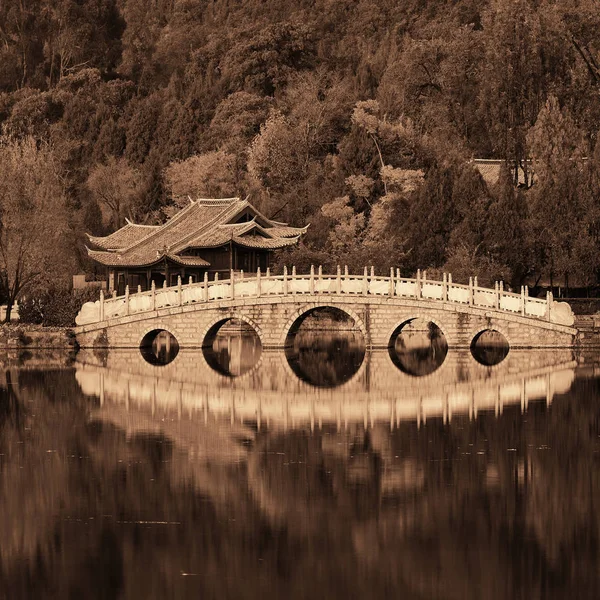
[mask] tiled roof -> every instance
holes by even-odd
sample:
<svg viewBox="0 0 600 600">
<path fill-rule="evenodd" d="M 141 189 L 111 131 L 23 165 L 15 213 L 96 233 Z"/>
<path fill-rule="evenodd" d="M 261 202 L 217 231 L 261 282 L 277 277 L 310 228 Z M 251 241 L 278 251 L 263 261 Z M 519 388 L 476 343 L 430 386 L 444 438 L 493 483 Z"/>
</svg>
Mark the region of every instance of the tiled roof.
<svg viewBox="0 0 600 600">
<path fill-rule="evenodd" d="M 156 263 L 166 255 L 173 260 L 188 265 L 193 264 L 185 261 L 195 260 L 194 266 L 204 266 L 210 264 L 196 257 L 184 256 L 188 248 L 212 248 L 221 246 L 231 241 L 243 246 L 251 248 L 278 249 L 296 243 L 300 234 L 305 232 L 307 228 L 297 228 L 289 227 L 284 223 L 272 222 L 254 208 L 248 201 L 237 198 L 227 199 L 200 199 L 193 201 L 163 225 L 150 227 L 129 224 L 120 230 L 104 238 L 90 238 L 94 244 L 112 252 L 88 251 L 91 258 L 105 265 L 112 266 L 148 266 Z M 240 223 L 231 223 L 235 218 L 248 212 L 255 216 L 253 220 Z M 127 245 L 116 246 L 115 238 L 121 245 L 128 235 L 133 237 L 132 241 Z M 136 235 L 132 232 L 138 227 L 143 227 L 146 235 Z M 248 235 L 252 232 L 260 235 Z"/>
<path fill-rule="evenodd" d="M 308 226 L 302 228 L 298 228 L 289 226 L 284 226 L 279 225 L 268 229 L 268 231 L 274 236 L 287 238 L 296 237 L 307 232 Z"/>
<path fill-rule="evenodd" d="M 114 266 L 129 267 L 133 266 L 140 267 L 148 267 L 156 264 L 160 262 L 165 258 L 165 254 L 158 254 L 147 262 L 143 263 L 133 261 L 127 257 L 116 252 L 100 251 L 96 251 L 88 249 L 88 255 L 94 260 L 106 266 Z M 200 257 L 192 256 L 186 256 L 167 254 L 166 257 L 174 262 L 186 266 L 210 266 L 210 263 Z"/>
<path fill-rule="evenodd" d="M 261 236 L 244 236 L 242 237 L 234 237 L 233 240 L 238 245 L 250 248 L 269 249 L 271 250 L 278 249 L 296 244 L 298 242 L 298 238 L 265 238 Z"/>
<path fill-rule="evenodd" d="M 157 226 L 139 225 L 128 222 L 124 227 L 105 237 L 101 237 L 88 235 L 90 242 L 96 246 L 108 250 L 117 250 L 125 248 L 139 241 L 161 226 Z"/>
</svg>

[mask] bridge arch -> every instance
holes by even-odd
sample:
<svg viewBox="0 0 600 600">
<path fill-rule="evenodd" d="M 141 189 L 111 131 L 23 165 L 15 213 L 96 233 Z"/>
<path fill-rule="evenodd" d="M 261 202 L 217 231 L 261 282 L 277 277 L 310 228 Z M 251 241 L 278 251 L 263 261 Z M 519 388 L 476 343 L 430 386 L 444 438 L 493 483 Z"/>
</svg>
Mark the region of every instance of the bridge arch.
<svg viewBox="0 0 600 600">
<path fill-rule="evenodd" d="M 486 326 L 481 325 L 472 329 L 469 334 L 471 341 L 471 345 L 479 335 L 486 331 L 495 331 L 503 335 L 509 345 L 509 349 L 513 347 L 513 343 L 511 339 L 511 336 L 507 329 L 500 325 L 496 322 L 490 323 Z"/>
<path fill-rule="evenodd" d="M 233 320 L 237 320 L 242 321 L 251 327 L 257 335 L 261 343 L 261 345 L 264 349 L 264 336 L 261 327 L 251 318 L 236 311 L 233 311 L 225 315 L 221 314 L 216 318 L 211 320 L 209 325 L 205 327 L 199 336 L 199 345 L 205 347 L 212 344 L 217 333 L 221 326 L 228 321 Z"/>
<path fill-rule="evenodd" d="M 438 327 L 445 338 L 449 347 L 452 345 L 451 341 L 446 330 L 447 329 L 443 323 L 437 319 L 424 312 L 418 311 L 413 312 L 410 317 L 405 317 L 401 320 L 397 322 L 387 335 L 387 347 L 389 348 L 393 346 L 392 339 L 398 334 L 404 326 L 417 319 L 421 319 L 434 324 Z"/>
<path fill-rule="evenodd" d="M 141 347 L 145 339 L 148 335 L 154 331 L 161 330 L 165 331 L 173 335 L 178 342 L 181 343 L 181 341 L 184 337 L 181 331 L 179 331 L 177 327 L 174 327 L 172 323 L 166 322 L 159 321 L 153 322 L 151 326 L 147 326 L 141 330 L 141 331 L 138 335 L 137 348 Z"/>
<path fill-rule="evenodd" d="M 320 302 L 318 303 L 304 305 L 293 313 L 284 326 L 279 339 L 279 347 L 285 347 L 288 341 L 288 337 L 291 333 L 295 333 L 294 328 L 298 329 L 302 322 L 302 317 L 318 309 L 325 308 L 332 308 L 344 313 L 350 317 L 354 322 L 355 327 L 359 329 L 363 336 L 366 347 L 370 347 L 370 337 L 362 318 L 356 312 L 346 305 L 333 302 L 329 303 L 324 303 Z"/>
</svg>

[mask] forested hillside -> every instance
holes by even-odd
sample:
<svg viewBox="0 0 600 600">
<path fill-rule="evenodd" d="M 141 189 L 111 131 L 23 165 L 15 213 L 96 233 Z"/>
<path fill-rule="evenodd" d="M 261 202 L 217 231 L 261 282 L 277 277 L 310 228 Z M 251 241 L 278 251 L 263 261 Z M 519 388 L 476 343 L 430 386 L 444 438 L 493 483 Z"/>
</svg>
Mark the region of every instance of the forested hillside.
<svg viewBox="0 0 600 600">
<path fill-rule="evenodd" d="M 501 277 L 514 285 L 548 279 L 580 285 L 596 284 L 600 270 L 600 145 L 596 143 L 600 120 L 600 4 L 595 0 L 152 0 L 3 0 L 0 4 L 0 168 L 1 254 L 23 251 L 14 233 L 48 202 L 46 191 L 52 192 L 54 233 L 61 232 L 44 271 L 68 277 L 79 269 L 94 270 L 85 255 L 83 232 L 102 234 L 122 225 L 126 217 L 142 223 L 160 222 L 189 196 L 247 196 L 269 216 L 311 227 L 302 244 L 281 260 L 301 266 L 346 264 L 355 269 L 371 263 L 384 272 L 393 264 L 408 274 L 419 268 L 451 270 L 457 279 L 477 272 L 484 283 Z M 508 161 L 498 184 L 487 186 L 472 162 L 472 158 L 500 158 Z M 34 257 L 18 264 L 3 259 L 5 288 L 40 260 Z M 533 182 L 530 189 L 515 187 L 513 167 L 520 162 Z"/>
</svg>

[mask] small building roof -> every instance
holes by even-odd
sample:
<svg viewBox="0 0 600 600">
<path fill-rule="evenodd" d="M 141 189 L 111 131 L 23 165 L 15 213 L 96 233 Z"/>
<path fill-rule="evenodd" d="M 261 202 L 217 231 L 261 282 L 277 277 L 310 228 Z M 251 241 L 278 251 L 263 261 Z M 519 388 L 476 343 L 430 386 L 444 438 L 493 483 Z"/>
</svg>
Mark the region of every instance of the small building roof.
<svg viewBox="0 0 600 600">
<path fill-rule="evenodd" d="M 92 244 L 102 250 L 87 249 L 89 256 L 95 261 L 108 266 L 152 266 L 167 257 L 177 263 L 188 266 L 209 266 L 208 262 L 198 257 L 189 256 L 189 250 L 219 247 L 231 242 L 243 247 L 270 250 L 274 250 L 295 244 L 308 227 L 296 228 L 268 219 L 247 201 L 239 198 L 221 199 L 200 199 L 193 201 L 162 225 L 152 226 L 137 225 L 129 222 L 122 228 L 106 237 L 88 236 Z"/>
<path fill-rule="evenodd" d="M 473 164 L 480 173 L 488 186 L 492 186 L 498 183 L 502 166 L 506 162 L 501 159 L 474 159 Z M 528 185 L 531 186 L 535 178 L 532 161 L 528 161 L 528 180 L 529 178 Z M 518 182 L 519 186 L 525 186 L 525 174 L 522 167 L 519 165 L 518 172 Z"/>
</svg>

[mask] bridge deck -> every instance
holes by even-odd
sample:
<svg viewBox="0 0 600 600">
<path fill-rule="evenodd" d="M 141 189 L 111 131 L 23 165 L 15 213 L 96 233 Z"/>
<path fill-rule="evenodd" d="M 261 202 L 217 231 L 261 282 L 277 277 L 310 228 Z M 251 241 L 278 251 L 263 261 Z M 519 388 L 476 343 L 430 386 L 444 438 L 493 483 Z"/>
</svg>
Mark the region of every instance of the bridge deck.
<svg viewBox="0 0 600 600">
<path fill-rule="evenodd" d="M 98 301 L 84 305 L 76 320 L 78 326 L 109 321 L 140 313 L 152 312 L 167 307 L 191 305 L 212 305 L 227 299 L 249 299 L 267 297 L 301 296 L 305 297 L 324 295 L 360 298 L 369 297 L 393 297 L 432 301 L 477 307 L 521 316 L 539 321 L 551 322 L 571 327 L 574 321 L 569 305 L 554 302 L 550 292 L 545 299 L 531 298 L 525 285 L 519 293 L 506 292 L 501 281 L 492 289 L 478 286 L 477 278 L 470 278 L 469 285 L 453 283 L 451 275 L 444 274 L 443 281 L 433 281 L 418 273 L 416 278 L 404 278 L 392 270 L 389 276 L 375 276 L 372 269 L 370 275 L 365 267 L 363 275 L 351 275 L 338 269 L 336 275 L 324 275 L 320 269 L 305 275 L 297 275 L 295 267 L 290 274 L 285 269 L 282 275 L 261 274 L 260 270 L 251 276 L 232 272 L 229 279 L 183 284 L 180 279 L 176 286 L 159 288 L 133 294 L 127 289 L 125 295 L 119 297 L 105 298 L 102 292 Z"/>
</svg>

